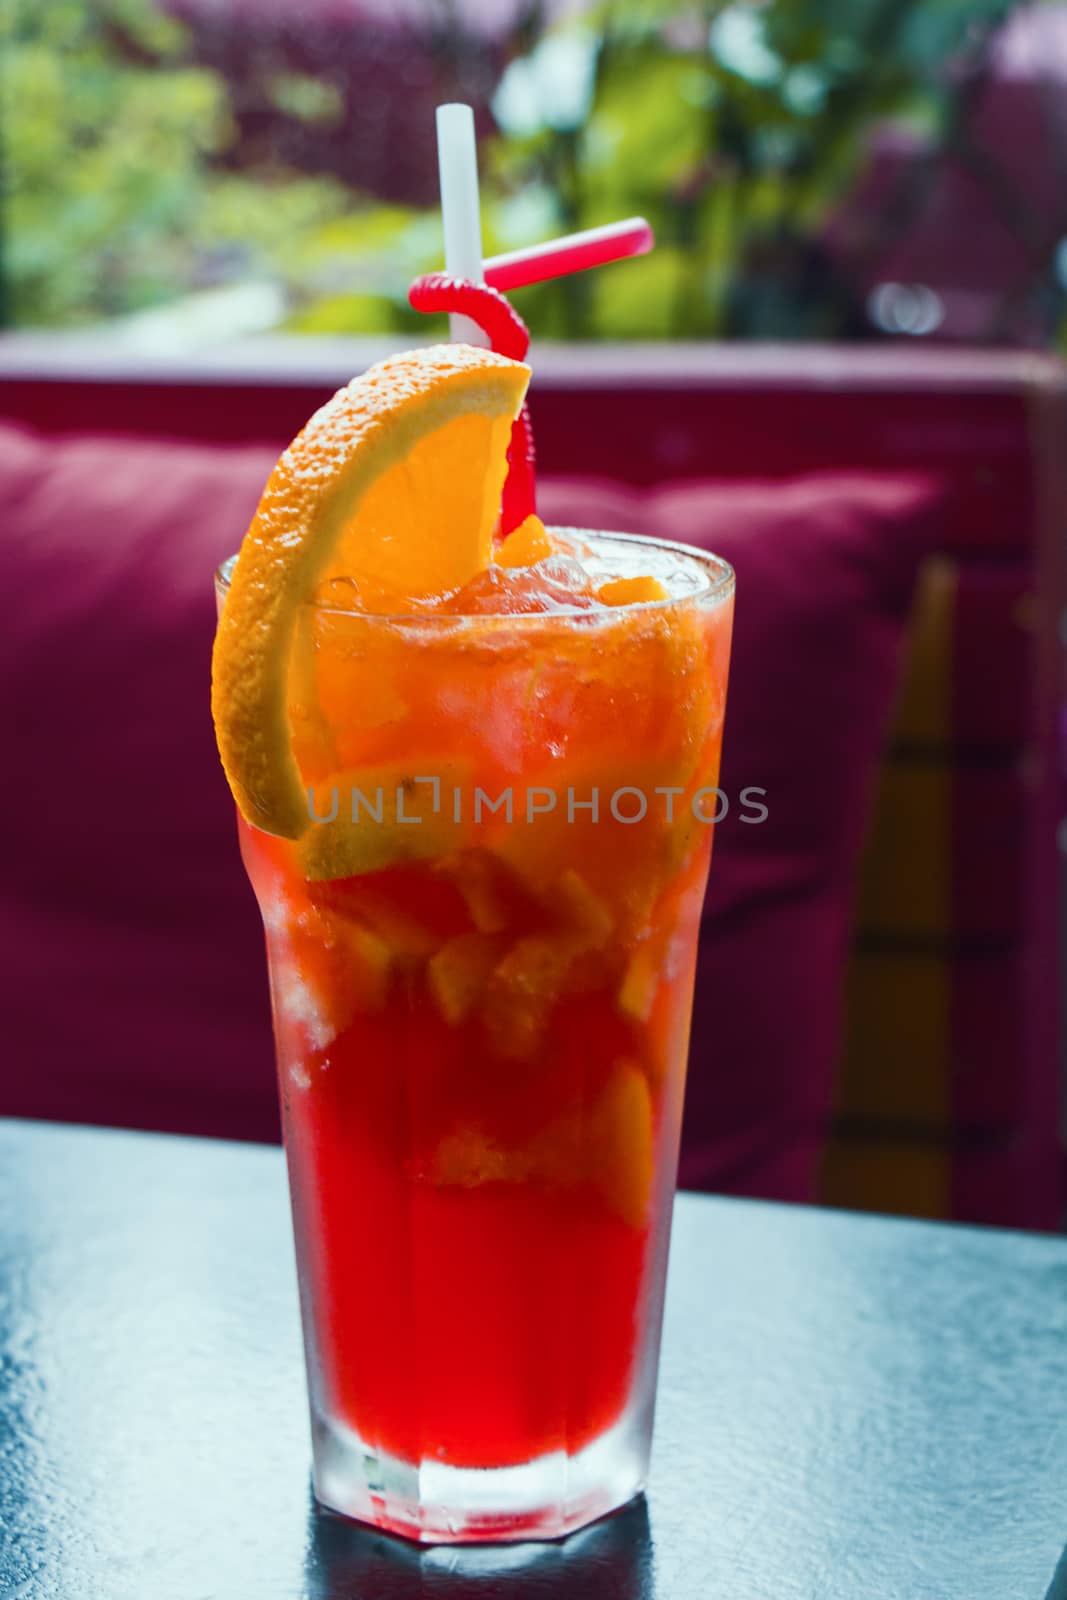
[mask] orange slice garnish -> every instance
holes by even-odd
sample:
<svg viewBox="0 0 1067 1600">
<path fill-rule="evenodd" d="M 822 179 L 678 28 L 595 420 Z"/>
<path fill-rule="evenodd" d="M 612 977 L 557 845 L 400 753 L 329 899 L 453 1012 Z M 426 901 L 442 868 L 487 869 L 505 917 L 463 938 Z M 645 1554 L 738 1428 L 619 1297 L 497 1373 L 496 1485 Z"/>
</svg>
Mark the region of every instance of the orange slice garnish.
<svg viewBox="0 0 1067 1600">
<path fill-rule="evenodd" d="M 338 392 L 310 421 L 279 461 L 269 480 L 233 570 L 214 648 L 212 706 L 222 764 L 244 818 L 266 832 L 289 838 L 302 837 L 312 822 L 294 753 L 287 704 L 290 658 L 300 607 L 333 578 L 343 575 L 374 596 L 374 610 L 411 610 L 421 601 L 458 589 L 490 563 L 512 426 L 530 379 L 527 366 L 469 345 L 447 345 L 403 353 L 380 363 Z"/>
</svg>

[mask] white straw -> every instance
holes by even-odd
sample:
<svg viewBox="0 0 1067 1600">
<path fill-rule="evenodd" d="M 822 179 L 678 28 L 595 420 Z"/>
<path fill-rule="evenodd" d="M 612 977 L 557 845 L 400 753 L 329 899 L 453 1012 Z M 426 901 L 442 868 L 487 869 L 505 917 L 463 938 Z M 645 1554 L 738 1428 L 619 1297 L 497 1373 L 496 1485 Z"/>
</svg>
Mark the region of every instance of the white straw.
<svg viewBox="0 0 1067 1600">
<path fill-rule="evenodd" d="M 441 200 L 446 269 L 451 275 L 482 283 L 483 273 L 477 159 L 472 107 L 461 102 L 437 106 L 436 115 Z M 451 340 L 484 347 L 490 343 L 479 327 L 465 316 L 451 314 L 450 319 Z"/>
</svg>

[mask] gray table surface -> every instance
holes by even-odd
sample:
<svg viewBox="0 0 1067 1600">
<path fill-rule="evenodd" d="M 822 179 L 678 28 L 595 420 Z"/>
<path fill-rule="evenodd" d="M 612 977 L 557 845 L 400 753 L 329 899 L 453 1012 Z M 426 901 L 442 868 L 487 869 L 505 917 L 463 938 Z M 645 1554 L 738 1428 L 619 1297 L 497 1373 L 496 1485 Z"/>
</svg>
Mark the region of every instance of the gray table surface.
<svg viewBox="0 0 1067 1600">
<path fill-rule="evenodd" d="M 307 1427 L 283 1159 L 276 1149 L 0 1121 L 0 1595 L 5 1600 L 484 1600 L 697 1600 L 1051 1600 L 1067 1593 L 1067 1241 L 685 1196 L 677 1205 L 652 1481 L 648 1499 L 557 1546 L 422 1550 L 318 1514 L 309 1496 Z"/>
</svg>

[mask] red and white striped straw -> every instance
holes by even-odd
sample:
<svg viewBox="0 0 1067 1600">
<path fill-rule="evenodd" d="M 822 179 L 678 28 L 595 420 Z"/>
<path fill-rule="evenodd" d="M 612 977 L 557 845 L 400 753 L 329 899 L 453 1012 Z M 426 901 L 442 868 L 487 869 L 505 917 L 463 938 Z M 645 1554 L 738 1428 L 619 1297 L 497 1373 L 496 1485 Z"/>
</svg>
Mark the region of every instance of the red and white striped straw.
<svg viewBox="0 0 1067 1600">
<path fill-rule="evenodd" d="M 643 217 L 633 217 L 490 258 L 484 262 L 484 282 L 501 291 L 507 291 L 634 256 L 646 254 L 654 247 L 653 229 Z"/>
</svg>

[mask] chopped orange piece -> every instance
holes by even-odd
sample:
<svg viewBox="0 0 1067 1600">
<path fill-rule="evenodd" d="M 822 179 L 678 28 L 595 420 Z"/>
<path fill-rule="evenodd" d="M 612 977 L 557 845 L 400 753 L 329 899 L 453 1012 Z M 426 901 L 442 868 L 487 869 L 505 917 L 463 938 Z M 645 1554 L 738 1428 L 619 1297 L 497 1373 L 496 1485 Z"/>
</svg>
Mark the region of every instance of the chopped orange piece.
<svg viewBox="0 0 1067 1600">
<path fill-rule="evenodd" d="M 438 950 L 430 960 L 427 969 L 427 980 L 431 994 L 441 1014 L 448 1023 L 455 1025 L 465 1020 L 481 998 L 491 973 L 501 954 L 502 942 L 499 935 L 474 932 L 451 939 Z"/>
<path fill-rule="evenodd" d="M 445 937 L 411 912 L 395 904 L 385 888 L 378 890 L 376 876 L 356 881 L 360 888 L 358 900 L 337 917 L 337 921 L 369 929 L 381 942 L 396 962 L 406 966 L 416 965 L 429 958 L 445 941 Z"/>
<path fill-rule="evenodd" d="M 506 568 L 519 568 L 532 565 L 554 554 L 555 544 L 540 518 L 531 512 L 504 540 L 497 552 L 497 564 Z"/>
<path fill-rule="evenodd" d="M 488 934 L 501 932 L 510 925 L 515 909 L 516 893 L 508 871 L 499 860 L 488 852 L 478 849 L 471 849 L 446 857 L 435 864 L 435 870 L 447 881 L 455 885 L 463 900 L 476 930 Z"/>
<path fill-rule="evenodd" d="M 552 1187 L 557 1188 L 580 1183 L 583 1175 L 582 1156 L 582 1141 L 584 1130 L 583 1108 L 579 1105 L 563 1112 L 525 1142 L 524 1151 L 531 1176 Z"/>
<path fill-rule="evenodd" d="M 579 950 L 574 941 L 558 934 L 533 934 L 518 939 L 496 966 L 487 984 L 483 1014 L 490 1037 L 500 1054 L 519 1058 L 529 1058 L 538 1046 L 553 1007 L 564 989 Z"/>
<path fill-rule="evenodd" d="M 615 1061 L 608 1081 L 586 1114 L 577 1105 L 555 1117 L 549 1124 L 513 1146 L 504 1146 L 476 1125 L 444 1135 L 435 1149 L 429 1176 L 437 1184 L 471 1187 L 494 1182 L 516 1183 L 535 1182 L 558 1188 L 593 1183 L 613 1211 L 632 1227 L 643 1227 L 649 1219 L 655 1165 L 653 1104 L 646 1077 L 637 1063 L 625 1058 Z"/>
<path fill-rule="evenodd" d="M 339 947 L 342 955 L 345 985 L 352 998 L 354 1010 L 362 1013 L 380 1011 L 385 1004 L 393 961 L 393 953 L 386 942 L 370 929 L 356 925 L 348 926 L 342 925 L 339 930 Z"/>
<path fill-rule="evenodd" d="M 661 872 L 668 834 L 663 801 L 656 788 L 676 782 L 676 771 L 666 762 L 661 764 L 576 750 L 554 759 L 534 776 L 526 793 L 541 789 L 555 797 L 554 804 L 528 822 L 524 815 L 494 841 L 494 849 L 522 883 L 527 892 L 539 900 L 550 917 L 558 918 L 561 910 L 560 875 L 568 862 L 577 862 L 582 882 L 615 921 L 615 929 L 638 930 L 647 920 Z M 611 804 L 618 794 L 618 813 L 625 817 L 645 806 L 644 818 L 631 825 L 618 821 Z"/>
<path fill-rule="evenodd" d="M 612 1208 L 631 1226 L 642 1227 L 648 1220 L 655 1163 L 652 1101 L 646 1077 L 637 1064 L 628 1060 L 619 1060 L 606 1087 L 590 1110 L 586 1133 L 589 1176 L 597 1185 Z"/>
<path fill-rule="evenodd" d="M 619 991 L 618 1000 L 620 1011 L 634 1022 L 645 1023 L 650 1016 L 661 976 L 662 959 L 661 952 L 653 943 L 646 941 L 638 946 L 628 961 Z"/>
<path fill-rule="evenodd" d="M 567 923 L 583 941 L 595 948 L 602 948 L 610 938 L 615 926 L 615 917 L 606 902 L 592 890 L 581 875 L 572 868 L 567 868 L 559 879 L 557 889 Z"/>
<path fill-rule="evenodd" d="M 470 930 L 463 899 L 452 885 L 438 877 L 431 865 L 419 862 L 404 862 L 374 873 L 342 879 L 305 882 L 303 890 L 314 905 L 336 915 L 372 928 L 404 959 L 432 954 L 450 938 Z"/>
<path fill-rule="evenodd" d="M 520 1182 L 525 1173 L 520 1153 L 506 1151 L 476 1126 L 445 1135 L 436 1147 L 429 1176 L 437 1184 L 470 1188 L 491 1182 Z"/>
<path fill-rule="evenodd" d="M 434 1153 L 430 1175 L 433 1182 L 472 1188 L 490 1182 L 535 1182 L 558 1188 L 579 1185 L 583 1179 L 582 1145 L 583 1121 L 581 1107 L 566 1111 L 528 1138 L 507 1149 L 477 1126 L 451 1132 L 441 1139 Z"/>
<path fill-rule="evenodd" d="M 618 606 L 667 600 L 668 592 L 660 582 L 651 576 L 636 576 L 611 579 L 596 590 L 596 598 L 605 605 Z"/>
</svg>

